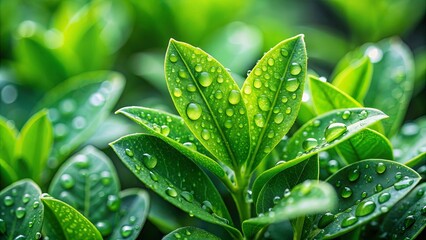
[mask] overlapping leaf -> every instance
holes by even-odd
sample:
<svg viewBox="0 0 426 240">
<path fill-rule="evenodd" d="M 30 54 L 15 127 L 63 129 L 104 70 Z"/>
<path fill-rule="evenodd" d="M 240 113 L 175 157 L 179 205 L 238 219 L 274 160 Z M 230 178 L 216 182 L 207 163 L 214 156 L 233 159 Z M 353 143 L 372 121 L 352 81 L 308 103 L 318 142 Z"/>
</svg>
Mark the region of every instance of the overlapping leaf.
<svg viewBox="0 0 426 240">
<path fill-rule="evenodd" d="M 274 47 L 261 58 L 249 75 L 242 88 L 244 102 L 246 104 L 250 127 L 251 147 L 250 158 L 247 163 L 249 171 L 253 170 L 259 163 L 279 142 L 288 131 L 296 119 L 299 110 L 303 92 L 306 73 L 307 58 L 303 35 L 298 36 L 288 39 L 278 44 Z"/>
<path fill-rule="evenodd" d="M 165 72 L 168 88 L 177 110 L 189 128 L 204 146 L 218 159 L 229 166 L 235 168 L 247 158 L 250 146 L 249 131 L 247 112 L 238 87 L 227 70 L 211 56 L 199 49 L 184 43 L 173 40 L 170 41 L 165 60 Z"/>
<path fill-rule="evenodd" d="M 135 134 L 126 136 L 110 144 L 116 153 L 130 170 L 146 185 L 166 200 L 193 216 L 197 217 L 205 221 L 220 225 L 224 227 L 234 236 L 239 236 L 240 234 L 238 230 L 231 226 L 232 222 L 227 209 L 219 193 L 216 188 L 204 172 L 195 164 L 175 149 L 162 140 L 154 136 L 141 134 Z"/>
<path fill-rule="evenodd" d="M 15 129 L 13 125 L 9 124 L 6 119 L 5 119 L 0 116 L 0 159 L 2 159 L 10 164 L 13 162 L 14 156 L 15 147 L 17 134 L 18 134 L 16 129 Z"/>
<path fill-rule="evenodd" d="M 199 239 L 208 240 L 221 240 L 217 236 L 202 229 L 194 227 L 188 226 L 190 227 L 184 227 L 177 229 L 166 235 L 163 239 L 164 240 L 175 240 L 182 239 L 195 240 Z"/>
</svg>

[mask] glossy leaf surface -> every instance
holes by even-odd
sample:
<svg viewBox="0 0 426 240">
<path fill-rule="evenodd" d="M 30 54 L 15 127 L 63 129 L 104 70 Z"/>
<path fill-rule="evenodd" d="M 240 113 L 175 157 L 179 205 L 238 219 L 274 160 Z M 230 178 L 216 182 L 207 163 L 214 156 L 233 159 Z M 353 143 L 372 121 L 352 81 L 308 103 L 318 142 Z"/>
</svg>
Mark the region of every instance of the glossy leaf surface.
<svg viewBox="0 0 426 240">
<path fill-rule="evenodd" d="M 20 181 L 16 182 L 2 190 L 0 193 L 0 238 L 5 240 L 24 239 L 38 239 L 37 236 L 41 236 L 41 229 L 43 222 L 44 212 L 44 208 L 40 201 L 41 189 L 31 180 L 25 179 Z"/>
<path fill-rule="evenodd" d="M 149 132 L 149 133 L 154 135 L 166 142 L 193 161 L 201 165 L 221 178 L 225 177 L 225 173 L 222 167 L 212 159 L 206 156 L 208 152 L 194 136 L 184 123 L 182 119 L 178 116 L 164 112 L 147 108 L 139 107 L 127 107 L 116 111 L 124 115 L 137 123 Z"/>
<path fill-rule="evenodd" d="M 211 233 L 199 228 L 188 226 L 190 227 L 183 227 L 175 230 L 165 236 L 162 240 L 175 240 L 182 239 L 195 240 L 199 239 L 208 240 L 219 240 L 221 239 Z"/>
<path fill-rule="evenodd" d="M 155 136 L 140 134 L 135 134 L 126 136 L 112 143 L 111 146 L 123 162 L 143 183 L 154 191 L 164 199 L 193 216 L 197 217 L 205 221 L 220 225 L 224 227 L 234 235 L 239 235 L 238 231 L 230 225 L 231 219 L 226 207 L 219 193 L 216 188 L 204 172 L 194 163 L 168 144 Z M 170 161 L 170 156 L 173 156 L 173 161 Z"/>
<path fill-rule="evenodd" d="M 295 187 L 290 191 L 280 200 L 276 204 L 270 211 L 258 215 L 258 217 L 249 219 L 243 222 L 243 232 L 247 238 L 252 238 L 263 228 L 273 223 L 281 222 L 285 220 L 292 219 L 305 215 L 328 211 L 330 209 L 334 208 L 337 199 L 336 194 L 333 189 L 329 184 L 322 182 L 315 183 L 312 181 L 305 181 Z M 283 194 L 285 189 L 282 189 Z"/>
<path fill-rule="evenodd" d="M 15 142 L 16 144 L 17 131 L 14 127 L 14 126 L 7 122 L 7 120 L 1 117 L 0 118 L 0 159 L 2 159 L 10 164 L 12 164 L 13 158 L 14 160 Z"/>
<path fill-rule="evenodd" d="M 169 44 L 165 61 L 165 72 L 168 88 L 176 108 L 182 118 L 193 133 L 206 148 L 218 159 L 227 165 L 234 168 L 239 165 L 247 158 L 250 146 L 249 139 L 247 112 L 238 87 L 228 71 L 217 61 L 212 57 L 200 49 L 185 43 L 176 41 L 172 39 Z"/>
<path fill-rule="evenodd" d="M 395 160 L 401 163 L 406 164 L 410 164 L 409 166 L 413 167 L 420 159 L 416 161 L 412 161 L 416 156 L 423 155 L 423 158 L 426 159 L 425 153 L 426 151 L 426 117 L 420 117 L 413 122 L 409 122 L 403 125 L 399 133 L 395 137 L 391 139 L 395 147 Z"/>
<path fill-rule="evenodd" d="M 45 219 L 43 227 L 43 231 L 45 235 L 49 237 L 49 239 L 64 239 L 68 240 L 77 239 L 102 240 L 102 236 L 93 224 L 79 212 L 73 208 L 69 205 L 59 200 L 53 198 L 49 196 L 45 196 L 41 198 L 41 199 L 45 208 Z"/>
<path fill-rule="evenodd" d="M 316 239 L 333 238 L 348 232 L 358 227 L 387 212 L 401 199 L 413 189 L 420 180 L 420 176 L 413 170 L 393 161 L 381 160 L 365 160 L 350 165 L 342 169 L 333 175 L 327 180 L 335 189 L 339 196 L 338 207 L 336 211 L 331 211 L 325 215 L 318 216 L 314 222 L 318 228 L 312 230 L 310 238 Z"/>
<path fill-rule="evenodd" d="M 242 88 L 244 102 L 247 106 L 247 110 L 250 128 L 251 146 L 250 158 L 247 166 L 248 171 L 253 170 L 259 163 L 279 142 L 288 131 L 295 121 L 299 111 L 303 92 L 307 65 L 307 59 L 305 45 L 302 34 L 298 36 L 285 40 L 274 47 L 261 58 L 249 75 Z"/>
<path fill-rule="evenodd" d="M 95 72 L 85 73 L 69 79 L 59 85 L 46 94 L 38 106 L 48 108 L 49 112 L 49 116 L 54 128 L 54 143 L 51 155 L 52 157 L 49 161 L 50 165 L 56 166 L 60 163 L 77 147 L 85 141 L 93 134 L 100 123 L 109 113 L 111 109 L 115 104 L 122 91 L 124 84 L 123 76 L 114 72 L 102 71 L 104 72 Z"/>
<path fill-rule="evenodd" d="M 121 204 L 120 213 L 120 217 L 119 221 L 112 226 L 113 230 L 112 234 L 107 237 L 111 240 L 119 239 L 123 238 L 131 240 L 137 239 L 138 236 L 145 222 L 146 218 L 148 214 L 150 202 L 148 193 L 145 191 L 137 189 L 126 189 L 120 193 Z"/>
</svg>

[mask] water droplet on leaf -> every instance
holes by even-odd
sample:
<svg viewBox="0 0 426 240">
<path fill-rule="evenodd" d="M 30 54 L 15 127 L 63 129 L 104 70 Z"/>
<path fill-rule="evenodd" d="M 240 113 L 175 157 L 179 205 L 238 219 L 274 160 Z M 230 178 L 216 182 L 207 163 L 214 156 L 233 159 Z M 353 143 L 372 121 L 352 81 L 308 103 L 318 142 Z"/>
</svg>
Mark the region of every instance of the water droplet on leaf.
<svg viewBox="0 0 426 240">
<path fill-rule="evenodd" d="M 333 141 L 341 136 L 347 131 L 347 127 L 345 124 L 341 123 L 333 123 L 329 125 L 325 130 L 324 136 L 326 141 L 329 142 Z"/>
<path fill-rule="evenodd" d="M 194 120 L 194 121 L 199 119 L 200 118 L 202 113 L 202 109 L 200 105 L 196 103 L 189 103 L 186 110 L 186 113 L 189 119 Z"/>
<path fill-rule="evenodd" d="M 375 209 L 376 208 L 376 204 L 373 201 L 369 200 L 368 201 L 362 202 L 357 206 L 355 213 L 355 215 L 359 217 L 368 215 L 372 213 Z"/>
<path fill-rule="evenodd" d="M 285 85 L 285 89 L 290 92 L 295 92 L 299 87 L 300 83 L 298 79 L 296 78 L 289 78 L 286 83 Z"/>
<path fill-rule="evenodd" d="M 318 141 L 314 138 L 308 138 L 303 141 L 302 146 L 305 151 L 309 151 L 313 149 L 318 146 Z"/>
</svg>

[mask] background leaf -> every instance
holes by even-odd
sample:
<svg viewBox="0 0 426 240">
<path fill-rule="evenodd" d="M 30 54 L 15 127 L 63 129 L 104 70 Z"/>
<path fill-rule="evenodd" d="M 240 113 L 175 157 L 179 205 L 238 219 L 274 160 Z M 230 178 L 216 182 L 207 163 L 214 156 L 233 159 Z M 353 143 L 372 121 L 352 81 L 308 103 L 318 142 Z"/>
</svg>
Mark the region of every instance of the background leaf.
<svg viewBox="0 0 426 240">
<path fill-rule="evenodd" d="M 247 158 L 250 146 L 247 113 L 244 103 L 241 98 L 240 90 L 228 71 L 217 61 L 212 57 L 203 51 L 188 44 L 171 39 L 169 44 L 165 61 L 165 72 L 169 91 L 177 110 L 189 128 L 204 146 L 218 159 L 230 167 L 236 168 L 239 165 Z"/>
<path fill-rule="evenodd" d="M 16 140 L 18 134 L 17 131 L 13 125 L 7 122 L 7 120 L 0 116 L 0 158 L 7 162 L 7 163 L 11 164 L 13 163 L 14 155 Z"/>
<path fill-rule="evenodd" d="M 123 162 L 143 183 L 154 191 L 164 199 L 193 216 L 197 217 L 205 221 L 225 227 L 233 235 L 239 236 L 240 232 L 231 226 L 232 222 L 227 209 L 219 193 L 216 188 L 204 172 L 195 164 L 179 152 L 160 139 L 154 136 L 141 134 L 135 134 L 126 136 L 112 143 L 111 146 Z"/>
<path fill-rule="evenodd" d="M 25 179 L 20 181 L 16 182 L 2 190 L 0 193 L 1 204 L 0 205 L 0 235 L 1 239 L 9 240 L 16 239 L 38 239 L 42 236 L 40 232 L 43 222 L 44 207 L 40 202 L 41 189 L 31 180 Z"/>
<path fill-rule="evenodd" d="M 119 189 L 120 189 L 118 177 L 114 167 L 108 157 L 94 147 L 88 146 L 79 152 L 71 158 L 60 168 L 52 181 L 48 192 L 54 197 L 65 202 L 77 210 L 98 227 L 103 236 L 109 235 L 118 220 L 120 207 Z"/>
<path fill-rule="evenodd" d="M 55 167 L 60 163 L 76 148 L 85 141 L 95 132 L 97 127 L 107 115 L 118 99 L 124 86 L 124 80 L 122 75 L 114 72 L 103 71 L 101 72 L 93 72 L 82 74 L 67 80 L 56 87 L 46 94 L 39 104 L 40 107 L 45 107 L 49 109 L 49 116 L 54 128 L 54 143 L 50 159 L 48 164 Z"/>
<path fill-rule="evenodd" d="M 45 219 L 44 223 L 43 228 L 44 235 L 49 237 L 49 239 L 65 239 L 70 240 L 75 239 L 102 240 L 102 236 L 93 224 L 80 213 L 69 205 L 59 200 L 53 198 L 49 196 L 43 196 L 41 199 L 45 208 Z"/>
<path fill-rule="evenodd" d="M 247 106 L 247 110 L 250 126 L 250 134 L 252 147 L 249 159 L 247 163 L 247 171 L 251 172 L 266 155 L 270 153 L 288 131 L 296 119 L 299 110 L 303 92 L 306 73 L 306 50 L 302 34 L 298 36 L 285 40 L 274 47 L 261 58 L 249 75 L 242 88 L 244 102 Z"/>
<path fill-rule="evenodd" d="M 336 211 L 331 211 L 324 215 L 316 217 L 315 224 L 317 228 L 312 229 L 310 238 L 319 239 L 328 238 L 333 238 L 348 232 L 370 221 L 378 216 L 387 212 L 401 199 L 413 189 L 420 180 L 420 176 L 416 172 L 411 169 L 393 161 L 381 160 L 365 160 L 350 165 L 342 169 L 333 175 L 327 180 L 335 189 L 339 196 L 338 207 Z"/>
<path fill-rule="evenodd" d="M 394 136 L 391 140 L 395 148 L 395 160 L 401 163 L 405 164 L 418 155 L 426 152 L 426 117 L 423 116 L 419 118 L 412 122 L 409 122 L 403 125 L 398 134 Z"/>
<path fill-rule="evenodd" d="M 194 240 L 198 239 L 209 240 L 217 240 L 221 239 L 211 233 L 199 228 L 188 226 L 190 227 L 183 227 L 175 230 L 165 236 L 162 240 L 170 240 L 181 239 L 182 237 L 189 240 L 194 239 Z"/>
</svg>

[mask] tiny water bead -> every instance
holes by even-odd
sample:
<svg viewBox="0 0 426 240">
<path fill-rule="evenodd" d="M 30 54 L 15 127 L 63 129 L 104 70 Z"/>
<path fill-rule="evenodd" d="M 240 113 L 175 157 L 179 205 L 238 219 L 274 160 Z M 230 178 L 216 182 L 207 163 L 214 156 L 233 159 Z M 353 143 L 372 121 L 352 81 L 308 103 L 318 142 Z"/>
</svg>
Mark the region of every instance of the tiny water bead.
<svg viewBox="0 0 426 240">
<path fill-rule="evenodd" d="M 347 126 L 343 123 L 331 123 L 325 130 L 324 135 L 325 139 L 327 142 L 331 142 L 340 137 L 347 131 Z"/>
<path fill-rule="evenodd" d="M 290 67 L 290 74 L 295 76 L 299 74 L 300 74 L 300 73 L 302 69 L 300 65 L 301 64 L 296 63 L 292 63 Z"/>
<path fill-rule="evenodd" d="M 40 202 L 39 201 L 35 201 L 34 203 L 33 201 L 33 208 L 36 209 L 40 206 Z"/>
<path fill-rule="evenodd" d="M 189 103 L 186 110 L 186 113 L 189 119 L 194 120 L 194 121 L 199 119 L 200 118 L 202 113 L 202 109 L 200 105 L 197 103 Z"/>
<path fill-rule="evenodd" d="M 348 197 L 352 196 L 352 189 L 348 187 L 344 187 L 341 192 L 342 199 L 343 198 L 350 198 Z"/>
<path fill-rule="evenodd" d="M 165 191 L 167 195 L 174 198 L 177 197 L 178 194 L 176 190 L 175 189 L 171 187 L 167 187 Z"/>
<path fill-rule="evenodd" d="M 302 146 L 305 151 L 309 151 L 313 149 L 318 146 L 318 141 L 314 138 L 308 138 L 303 141 Z"/>
<path fill-rule="evenodd" d="M 75 185 L 75 181 L 73 177 L 71 175 L 67 174 L 63 174 L 60 178 L 60 182 L 62 187 L 66 189 L 70 189 Z"/>
<path fill-rule="evenodd" d="M 335 215 L 329 212 L 327 213 L 325 213 L 320 219 L 318 223 L 318 227 L 320 228 L 324 228 L 329 225 L 329 224 L 335 220 Z"/>
<path fill-rule="evenodd" d="M 366 216 L 370 214 L 375 211 L 376 205 L 373 201 L 369 200 L 368 201 L 362 202 L 357 206 L 355 213 L 355 215 L 359 217 Z"/>
<path fill-rule="evenodd" d="M 342 119 L 345 120 L 346 120 L 351 116 L 351 112 L 349 110 L 345 110 L 342 115 Z"/>
<path fill-rule="evenodd" d="M 259 108 L 263 111 L 269 111 L 271 108 L 271 103 L 266 95 L 262 95 L 258 97 L 258 104 Z"/>
<path fill-rule="evenodd" d="M 174 53 L 170 54 L 169 59 L 172 63 L 176 63 L 178 61 L 178 57 L 174 54 L 172 54 Z"/>
<path fill-rule="evenodd" d="M 381 194 L 380 194 L 378 198 L 378 202 L 381 204 L 385 203 L 386 202 L 391 198 L 391 194 L 386 192 L 385 192 Z"/>
<path fill-rule="evenodd" d="M 289 54 L 288 50 L 284 48 L 282 48 L 281 47 L 280 52 L 283 57 L 287 57 Z"/>
<path fill-rule="evenodd" d="M 199 76 L 198 77 L 198 82 L 199 82 L 201 86 L 206 87 L 210 86 L 212 84 L 213 80 L 209 73 L 207 72 L 201 72 Z"/>
<path fill-rule="evenodd" d="M 133 151 L 130 149 L 126 148 L 125 151 L 126 155 L 130 157 L 133 157 L 134 155 Z"/>
<path fill-rule="evenodd" d="M 348 227 L 354 225 L 357 221 L 358 223 L 358 218 L 353 216 L 351 216 L 346 218 L 342 221 L 341 226 L 343 228 Z"/>
<path fill-rule="evenodd" d="M 152 169 L 156 166 L 158 161 L 156 157 L 151 155 L 147 153 L 144 153 L 142 157 L 142 160 L 144 164 L 148 169 Z"/>
<path fill-rule="evenodd" d="M 133 232 L 133 227 L 128 225 L 125 225 L 121 227 L 120 232 L 121 236 L 125 238 L 129 237 Z"/>
<path fill-rule="evenodd" d="M 21 207 L 18 207 L 15 211 L 16 218 L 20 219 L 24 217 L 26 213 L 26 212 L 25 208 Z"/>
<path fill-rule="evenodd" d="M 241 99 L 241 96 L 239 91 L 237 90 L 231 90 L 231 91 L 229 95 L 228 100 L 230 104 L 235 105 L 239 103 Z"/>
<path fill-rule="evenodd" d="M 294 92 L 299 88 L 300 84 L 299 80 L 296 78 L 289 78 L 286 83 L 285 85 L 285 89 L 290 92 Z"/>
<path fill-rule="evenodd" d="M 384 173 L 386 169 L 386 165 L 383 163 L 381 162 L 377 164 L 376 168 L 376 172 L 379 174 L 380 174 Z"/>
<path fill-rule="evenodd" d="M 6 207 L 10 206 L 14 204 L 14 200 L 13 197 L 9 196 L 5 196 L 3 200 L 3 202 Z"/>
</svg>

